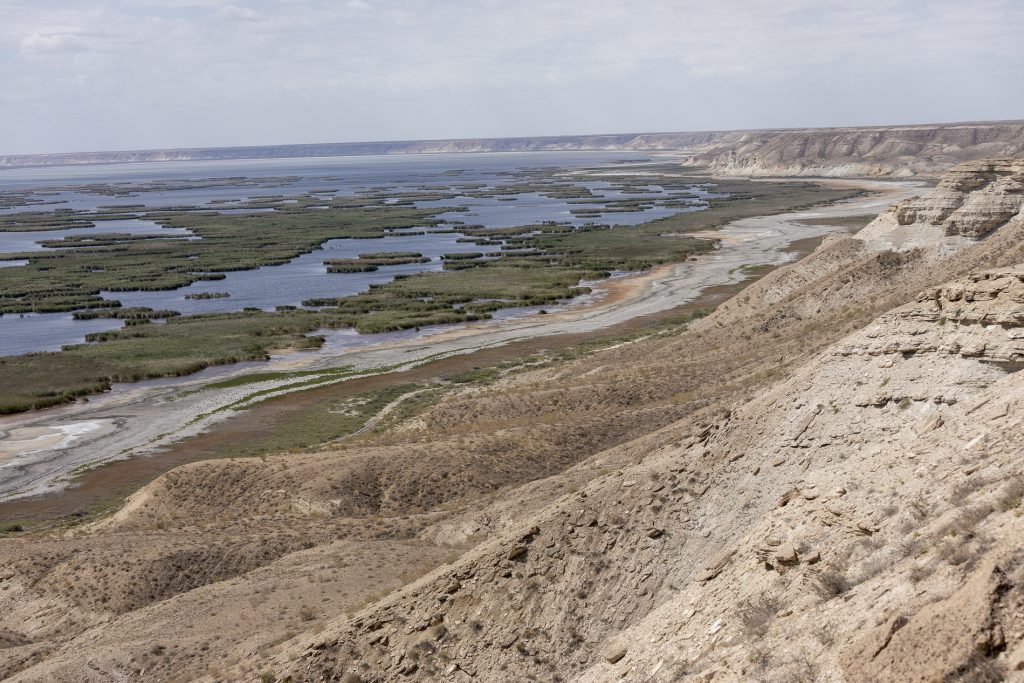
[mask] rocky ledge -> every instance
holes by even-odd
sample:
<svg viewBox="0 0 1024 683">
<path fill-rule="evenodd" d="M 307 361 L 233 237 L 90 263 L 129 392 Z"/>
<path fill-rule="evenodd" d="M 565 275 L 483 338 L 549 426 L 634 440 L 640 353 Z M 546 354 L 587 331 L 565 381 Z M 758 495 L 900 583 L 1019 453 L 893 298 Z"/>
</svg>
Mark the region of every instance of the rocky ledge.
<svg viewBox="0 0 1024 683">
<path fill-rule="evenodd" d="M 984 237 L 1005 224 L 1024 218 L 1024 158 L 1000 158 L 990 160 L 969 162 L 958 165 L 945 174 L 935 188 L 921 196 L 895 204 L 859 233 L 858 237 L 868 242 L 875 248 L 905 251 L 916 247 L 939 245 L 947 251 Z"/>
</svg>

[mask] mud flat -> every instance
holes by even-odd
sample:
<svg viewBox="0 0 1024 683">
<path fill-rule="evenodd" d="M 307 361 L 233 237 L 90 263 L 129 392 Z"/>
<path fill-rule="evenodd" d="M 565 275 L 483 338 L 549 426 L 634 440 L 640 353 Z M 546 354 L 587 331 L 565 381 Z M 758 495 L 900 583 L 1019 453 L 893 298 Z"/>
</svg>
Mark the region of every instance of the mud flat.
<svg viewBox="0 0 1024 683">
<path fill-rule="evenodd" d="M 583 304 L 548 313 L 485 322 L 426 332 L 411 338 L 373 343 L 354 348 L 287 354 L 262 364 L 225 368 L 212 374 L 222 386 L 226 380 L 238 380 L 231 385 L 210 389 L 211 375 L 123 386 L 90 401 L 29 414 L 0 418 L 0 492 L 0 502 L 51 494 L 64 488 L 76 473 L 105 462 L 154 454 L 168 445 L 196 435 L 268 398 L 393 373 L 407 372 L 424 364 L 506 346 L 521 346 L 526 342 L 564 336 L 595 336 L 636 319 L 653 317 L 699 299 L 703 292 L 744 282 L 753 266 L 779 266 L 796 257 L 792 245 L 836 230 L 827 220 L 878 212 L 893 202 L 917 193 L 921 183 L 860 180 L 830 180 L 821 182 L 833 187 L 865 189 L 871 193 L 850 201 L 795 212 L 739 220 L 704 236 L 720 240 L 721 247 L 711 254 L 684 263 L 660 267 L 644 273 L 600 283 L 596 296 Z M 106 426 L 71 440 L 33 440 L 84 422 Z M 247 381 L 255 373 L 305 373 Z M 148 458 L 159 469 L 160 457 Z"/>
</svg>

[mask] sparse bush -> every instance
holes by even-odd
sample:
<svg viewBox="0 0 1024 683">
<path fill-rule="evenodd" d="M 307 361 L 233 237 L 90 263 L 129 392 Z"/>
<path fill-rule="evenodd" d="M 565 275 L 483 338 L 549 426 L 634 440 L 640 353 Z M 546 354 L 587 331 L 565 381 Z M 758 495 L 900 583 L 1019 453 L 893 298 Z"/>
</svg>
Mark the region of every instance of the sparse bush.
<svg viewBox="0 0 1024 683">
<path fill-rule="evenodd" d="M 822 599 L 827 601 L 848 591 L 852 586 L 850 581 L 845 572 L 834 566 L 831 566 L 824 569 L 816 578 L 814 586 L 815 590 Z"/>
<path fill-rule="evenodd" d="M 879 536 L 873 535 L 867 535 L 869 536 L 862 537 L 860 541 L 860 545 L 872 551 L 876 551 L 885 545 L 884 541 Z"/>
<path fill-rule="evenodd" d="M 967 543 L 965 543 L 952 546 L 946 557 L 946 561 L 953 566 L 958 566 L 967 562 L 970 560 L 973 554 Z"/>
<path fill-rule="evenodd" d="M 953 529 L 959 533 L 967 537 L 973 536 L 977 526 L 993 512 L 994 508 L 989 504 L 984 504 L 980 505 L 964 508 L 956 519 L 953 524 Z"/>
<path fill-rule="evenodd" d="M 920 495 L 908 504 L 908 509 L 911 515 L 916 521 L 924 521 L 928 516 L 930 508 L 930 504 L 925 500 L 923 496 Z"/>
<path fill-rule="evenodd" d="M 919 554 L 921 548 L 921 544 L 919 540 L 912 538 L 905 538 L 896 542 L 893 547 L 893 551 L 896 558 L 901 559 Z"/>
<path fill-rule="evenodd" d="M 862 563 L 859 571 L 857 575 L 857 584 L 868 581 L 884 572 L 892 564 L 892 560 L 888 557 L 884 555 L 876 555 Z"/>
<path fill-rule="evenodd" d="M 430 654 L 434 653 L 436 651 L 436 647 L 433 642 L 429 639 L 425 638 L 417 642 L 413 647 L 414 650 Z"/>
<path fill-rule="evenodd" d="M 786 669 L 786 677 L 779 680 L 790 681 L 794 683 L 803 683 L 820 680 L 820 672 L 818 664 L 807 652 L 803 651 L 795 655 L 787 662 Z"/>
<path fill-rule="evenodd" d="M 937 547 L 936 554 L 937 558 L 941 561 L 946 561 L 960 545 L 960 544 L 952 540 L 947 540 Z"/>
<path fill-rule="evenodd" d="M 955 505 L 961 505 L 968 496 L 983 487 L 990 483 L 990 480 L 980 476 L 976 476 L 968 479 L 954 487 L 951 492 L 948 501 Z"/>
<path fill-rule="evenodd" d="M 767 647 L 759 643 L 750 648 L 748 659 L 757 671 L 763 671 L 769 668 L 772 662 L 772 651 Z"/>
<path fill-rule="evenodd" d="M 911 583 L 916 584 L 925 579 L 933 573 L 935 567 L 930 563 L 925 564 L 915 564 L 911 569 L 909 573 L 909 579 Z"/>
<path fill-rule="evenodd" d="M 823 647 L 830 648 L 835 644 L 835 630 L 829 627 L 823 627 L 814 632 L 814 636 Z"/>
<path fill-rule="evenodd" d="M 996 505 L 999 510 L 1004 512 L 1015 509 L 1020 506 L 1021 501 L 1024 496 L 1024 478 L 1017 476 L 1008 481 L 1001 491 L 997 499 Z"/>
<path fill-rule="evenodd" d="M 782 605 L 779 596 L 769 594 L 765 594 L 760 596 L 747 599 L 740 604 L 737 611 L 743 633 L 750 637 L 759 637 L 766 633 Z"/>
</svg>

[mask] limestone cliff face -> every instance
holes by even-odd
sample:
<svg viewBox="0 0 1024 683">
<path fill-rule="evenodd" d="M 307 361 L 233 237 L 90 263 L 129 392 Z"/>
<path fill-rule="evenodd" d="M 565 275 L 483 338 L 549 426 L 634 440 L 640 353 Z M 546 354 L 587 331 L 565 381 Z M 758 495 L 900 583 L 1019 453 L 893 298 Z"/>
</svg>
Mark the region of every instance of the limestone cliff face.
<svg viewBox="0 0 1024 683">
<path fill-rule="evenodd" d="M 828 177 L 859 176 L 900 177 L 919 175 L 934 175 L 960 162 L 1024 153 L 1024 122 L 1000 122 L 887 127 L 750 131 L 727 134 L 693 157 L 694 162 L 722 174 L 757 176 L 824 176 Z"/>
<path fill-rule="evenodd" d="M 946 173 L 935 188 L 921 196 L 909 199 L 892 206 L 859 233 L 858 237 L 876 248 L 902 251 L 923 246 L 940 246 L 947 250 L 984 237 L 1001 225 L 1024 218 L 1024 158 L 1002 158 L 961 164 Z"/>
<path fill-rule="evenodd" d="M 827 350 L 799 372 L 733 411 L 701 446 L 681 449 L 663 464 L 717 461 L 708 491 L 690 517 L 703 518 L 721 547 L 652 613 L 614 638 L 616 660 L 599 661 L 575 680 L 595 682 L 619 680 L 840 681 L 852 683 L 947 680 L 1016 681 L 1024 670 L 1024 554 L 1021 542 L 1024 524 L 1019 513 L 1024 447 L 1024 378 L 1021 374 L 1024 270 L 1006 267 L 927 290 L 918 301 L 899 307 Z"/>
</svg>

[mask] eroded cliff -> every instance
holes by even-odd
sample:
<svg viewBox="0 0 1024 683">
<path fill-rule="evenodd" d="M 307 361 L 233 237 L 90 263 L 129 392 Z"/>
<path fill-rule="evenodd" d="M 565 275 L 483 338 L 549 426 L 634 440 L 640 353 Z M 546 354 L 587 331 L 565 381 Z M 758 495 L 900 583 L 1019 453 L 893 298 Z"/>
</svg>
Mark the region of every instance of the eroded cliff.
<svg viewBox="0 0 1024 683">
<path fill-rule="evenodd" d="M 754 131 L 731 132 L 714 141 L 692 158 L 694 162 L 721 174 L 750 176 L 885 177 L 905 177 L 919 175 L 937 175 L 957 163 L 994 157 L 1018 155 L 1024 150 L 1024 124 L 1018 121 L 910 126 Z"/>
</svg>

